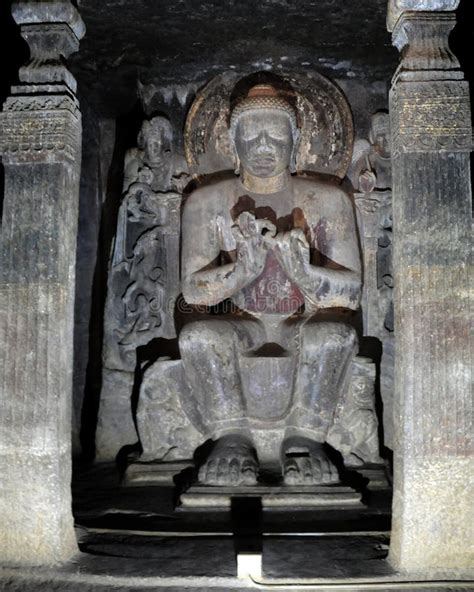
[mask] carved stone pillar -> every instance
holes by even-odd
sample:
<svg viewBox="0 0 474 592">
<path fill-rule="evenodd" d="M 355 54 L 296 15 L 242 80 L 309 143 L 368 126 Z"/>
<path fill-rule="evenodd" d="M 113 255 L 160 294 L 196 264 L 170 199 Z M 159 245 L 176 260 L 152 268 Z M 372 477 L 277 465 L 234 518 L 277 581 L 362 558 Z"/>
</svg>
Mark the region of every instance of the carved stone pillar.
<svg viewBox="0 0 474 592">
<path fill-rule="evenodd" d="M 20 565 L 56 563 L 70 558 L 77 550 L 72 518 L 70 485 L 71 477 L 71 383 L 73 359 L 73 305 L 78 197 L 81 149 L 81 118 L 75 94 L 76 82 L 64 64 L 64 59 L 77 49 L 86 29 L 77 11 L 68 0 L 42 2 L 22 1 L 13 3 L 12 13 L 30 47 L 31 59 L 20 71 L 20 85 L 13 88 L 0 116 L 0 150 L 5 176 L 5 188 L 0 255 L 0 562 Z"/>
<path fill-rule="evenodd" d="M 469 157 L 472 145 L 469 90 L 455 57 L 449 49 L 448 37 L 455 24 L 454 11 L 460 0 L 390 0 L 388 26 L 393 32 L 393 42 L 401 54 L 401 63 L 395 75 L 390 95 L 390 106 L 393 148 L 393 209 L 396 354 L 395 419 L 396 425 L 393 525 L 390 559 L 398 569 L 414 571 L 452 569 L 461 571 L 469 566 L 469 543 L 474 522 L 472 476 L 474 470 L 472 440 L 472 320 L 468 290 L 472 276 L 471 243 L 471 194 Z"/>
</svg>

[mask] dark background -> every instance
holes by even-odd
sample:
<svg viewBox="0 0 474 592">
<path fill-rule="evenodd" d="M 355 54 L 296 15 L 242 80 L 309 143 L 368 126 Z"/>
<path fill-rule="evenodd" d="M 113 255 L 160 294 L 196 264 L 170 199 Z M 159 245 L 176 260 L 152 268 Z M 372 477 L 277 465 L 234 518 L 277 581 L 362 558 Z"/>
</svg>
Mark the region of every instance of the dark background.
<svg viewBox="0 0 474 592">
<path fill-rule="evenodd" d="M 135 0 L 119 4 L 125 7 L 123 16 L 135 16 L 135 22 L 119 22 L 112 8 L 107 9 L 107 1 L 80 0 L 79 7 L 88 28 L 79 56 L 70 58 L 74 71 L 78 73 L 79 82 L 95 79 L 120 78 L 130 82 L 136 75 L 137 70 L 152 59 L 146 39 L 142 42 L 138 27 L 149 25 L 147 14 L 148 6 L 144 0 Z M 326 55 L 344 56 L 345 47 L 351 47 L 350 56 L 354 62 L 363 57 L 376 71 L 381 61 L 392 62 L 395 54 L 390 47 L 390 36 L 383 29 L 383 14 L 386 0 L 369 0 L 369 9 L 356 5 L 361 17 L 356 19 L 338 6 L 345 4 L 336 0 L 324 0 L 335 7 L 326 25 L 322 22 L 316 32 L 327 30 L 329 22 L 337 22 L 338 40 L 332 44 L 330 39 L 317 39 L 303 26 L 312 15 L 308 12 L 306 20 L 302 18 L 297 22 L 280 21 L 278 9 L 280 2 L 267 3 L 266 11 L 259 15 L 274 25 L 279 37 L 294 36 L 315 49 L 324 47 Z M 190 6 L 189 15 L 185 11 L 169 17 L 174 27 L 169 33 L 169 38 L 178 40 L 174 45 L 162 36 L 151 40 L 158 44 L 162 38 L 163 47 L 154 47 L 154 54 L 162 59 L 161 76 L 171 80 L 173 73 L 185 80 L 191 70 L 186 71 L 186 64 L 191 59 L 189 53 L 198 55 L 204 69 L 213 59 L 218 60 L 227 52 L 238 60 L 249 48 L 244 44 L 237 49 L 234 41 L 226 38 L 232 30 L 232 18 L 227 19 L 227 28 L 222 26 L 226 11 L 217 17 L 205 13 L 203 20 L 207 25 L 196 45 L 208 44 L 207 48 L 203 47 L 183 53 L 183 47 L 190 47 L 189 33 L 196 34 L 195 23 L 192 19 L 201 13 L 208 0 L 188 1 Z M 11 85 L 15 83 L 19 66 L 28 58 L 28 48 L 10 14 L 11 0 L 0 2 L 0 38 L 1 60 L 0 100 L 3 104 Z M 458 23 L 452 35 L 451 46 L 458 57 L 472 88 L 474 73 L 474 4 L 471 0 L 461 0 L 458 12 Z M 229 13 L 239 23 L 246 18 L 257 26 L 257 16 L 254 12 Z M 271 51 L 269 37 L 273 33 L 269 24 L 265 33 L 263 53 Z M 170 4 L 187 6 L 185 0 L 173 0 Z M 240 25 L 234 35 L 242 35 L 245 31 Z M 95 30 L 101 39 L 91 39 Z M 324 63 L 315 66 L 324 73 Z M 176 63 L 182 63 L 182 71 L 177 70 Z M 196 62 L 192 62 L 192 72 L 196 72 Z M 218 53 L 212 53 L 212 41 Z M 221 36 L 212 36 L 215 29 Z M 312 52 L 313 57 L 325 54 Z M 231 0 L 229 6 L 236 6 L 235 1 Z M 138 8 L 142 4 L 143 16 Z M 275 5 L 273 19 L 271 9 Z M 129 39 L 123 31 L 129 31 Z M 180 17 L 183 26 L 180 32 Z"/>
</svg>

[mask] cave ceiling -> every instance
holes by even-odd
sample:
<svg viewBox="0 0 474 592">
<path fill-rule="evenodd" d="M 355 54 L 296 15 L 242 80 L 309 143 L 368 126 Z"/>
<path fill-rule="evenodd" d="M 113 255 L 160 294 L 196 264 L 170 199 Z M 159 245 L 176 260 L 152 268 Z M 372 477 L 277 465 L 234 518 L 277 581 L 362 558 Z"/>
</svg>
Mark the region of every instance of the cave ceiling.
<svg viewBox="0 0 474 592">
<path fill-rule="evenodd" d="M 344 0 L 78 0 L 78 6 L 87 28 L 86 37 L 82 40 L 80 52 L 70 58 L 69 63 L 78 80 L 81 93 L 104 116 L 115 116 L 126 113 L 136 104 L 139 86 L 152 84 L 160 86 L 165 94 L 184 92 L 183 88 L 191 86 L 198 87 L 217 74 L 229 69 L 246 72 L 262 70 L 287 71 L 315 69 L 335 79 L 389 80 L 395 69 L 398 58 L 385 26 L 387 0 L 367 0 L 360 2 Z"/>
</svg>

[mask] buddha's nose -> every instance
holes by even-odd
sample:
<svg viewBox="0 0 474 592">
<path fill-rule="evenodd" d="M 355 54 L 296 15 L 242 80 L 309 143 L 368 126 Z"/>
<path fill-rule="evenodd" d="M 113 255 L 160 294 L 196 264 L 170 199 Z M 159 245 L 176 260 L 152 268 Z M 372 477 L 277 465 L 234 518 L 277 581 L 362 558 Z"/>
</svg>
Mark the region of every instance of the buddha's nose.
<svg viewBox="0 0 474 592">
<path fill-rule="evenodd" d="M 257 150 L 259 154 L 262 153 L 266 153 L 271 152 L 271 147 L 266 132 L 263 132 L 259 135 L 258 139 Z"/>
</svg>

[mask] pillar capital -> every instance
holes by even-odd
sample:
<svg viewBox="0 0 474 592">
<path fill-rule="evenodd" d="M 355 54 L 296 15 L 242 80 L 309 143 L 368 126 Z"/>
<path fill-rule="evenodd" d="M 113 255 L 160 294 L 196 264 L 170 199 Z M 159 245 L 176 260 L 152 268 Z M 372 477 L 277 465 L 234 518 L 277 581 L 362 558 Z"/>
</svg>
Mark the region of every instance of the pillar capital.
<svg viewBox="0 0 474 592">
<path fill-rule="evenodd" d="M 17 0 L 12 3 L 12 15 L 30 49 L 30 59 L 19 71 L 20 85 L 12 87 L 11 94 L 5 101 L 0 119 L 0 153 L 5 164 L 49 163 L 75 162 L 80 144 L 81 129 L 79 108 L 75 93 L 77 84 L 65 61 L 68 56 L 79 49 L 79 42 L 85 33 L 85 26 L 75 6 L 68 0 Z"/>
<path fill-rule="evenodd" d="M 20 28 L 21 35 L 29 45 L 30 53 L 30 58 L 26 65 L 20 68 L 19 75 L 20 80 L 23 85 L 41 85 L 41 88 L 32 88 L 30 92 L 53 92 L 58 89 L 46 87 L 53 85 L 63 85 L 74 94 L 77 86 L 76 81 L 64 63 L 64 59 L 79 49 L 79 42 L 85 34 L 85 26 L 77 10 L 69 0 L 48 0 L 39 2 L 35 0 L 18 0 L 12 3 L 12 16 Z M 24 86 L 11 89 L 13 93 L 27 91 Z"/>
<path fill-rule="evenodd" d="M 389 32 L 393 31 L 400 17 L 408 12 L 447 12 L 456 10 L 461 0 L 388 0 L 387 19 L 387 27 Z"/>
</svg>

